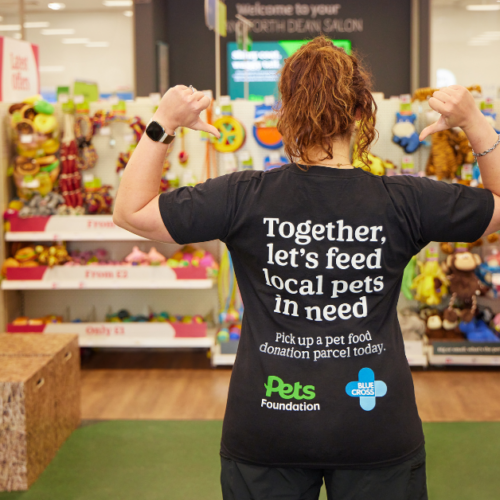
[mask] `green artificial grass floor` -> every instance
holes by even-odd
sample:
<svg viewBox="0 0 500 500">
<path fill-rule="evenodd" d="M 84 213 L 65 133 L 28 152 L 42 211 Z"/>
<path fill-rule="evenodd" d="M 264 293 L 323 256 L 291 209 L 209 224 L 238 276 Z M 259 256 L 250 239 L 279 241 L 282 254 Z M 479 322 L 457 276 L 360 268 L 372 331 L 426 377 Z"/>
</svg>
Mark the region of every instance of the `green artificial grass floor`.
<svg viewBox="0 0 500 500">
<path fill-rule="evenodd" d="M 219 481 L 219 444 L 222 425 L 220 421 L 107 421 L 81 427 L 69 439 L 49 466 L 28 492 L 0 493 L 0 500 L 214 500 L 221 500 Z M 500 423 L 424 423 L 427 444 L 429 500 L 498 500 L 500 496 Z M 323 491 L 321 499 L 326 499 Z"/>
</svg>

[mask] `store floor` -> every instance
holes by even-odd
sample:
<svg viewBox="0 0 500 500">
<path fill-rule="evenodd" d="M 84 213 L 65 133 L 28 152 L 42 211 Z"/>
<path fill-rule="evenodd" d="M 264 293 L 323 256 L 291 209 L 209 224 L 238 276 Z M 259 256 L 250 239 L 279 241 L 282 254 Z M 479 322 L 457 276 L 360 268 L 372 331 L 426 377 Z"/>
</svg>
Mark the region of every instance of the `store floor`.
<svg viewBox="0 0 500 500">
<path fill-rule="evenodd" d="M 218 453 L 222 421 L 151 421 L 108 421 L 83 426 L 72 435 L 49 466 L 28 492 L 0 493 L 0 500 L 221 500 L 219 481 L 220 468 Z M 427 443 L 429 500 L 499 500 L 500 476 L 498 472 L 498 450 L 500 446 L 500 423 L 427 423 L 423 425 Z M 327 499 L 323 492 L 321 500 Z"/>
<path fill-rule="evenodd" d="M 83 359 L 82 382 L 82 418 L 87 420 L 126 419 L 169 419 L 174 420 L 223 419 L 231 370 L 226 368 L 212 369 L 204 351 L 184 352 L 97 352 Z M 500 421 L 500 369 L 460 368 L 449 368 L 440 370 L 413 370 L 413 375 L 418 407 L 423 422 Z"/>
</svg>

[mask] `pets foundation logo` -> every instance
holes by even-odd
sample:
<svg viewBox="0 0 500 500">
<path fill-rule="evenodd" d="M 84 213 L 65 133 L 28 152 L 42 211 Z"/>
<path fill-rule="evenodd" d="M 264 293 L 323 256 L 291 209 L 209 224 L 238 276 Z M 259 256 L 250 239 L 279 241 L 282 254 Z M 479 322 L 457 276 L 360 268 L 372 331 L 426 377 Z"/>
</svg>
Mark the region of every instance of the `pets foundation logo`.
<svg viewBox="0 0 500 500">
<path fill-rule="evenodd" d="M 307 385 L 303 386 L 300 382 L 295 382 L 293 385 L 285 382 L 280 378 L 276 376 L 269 376 L 267 381 L 264 385 L 266 392 L 266 398 L 270 398 L 273 394 L 277 394 L 281 399 L 290 400 L 290 399 L 299 400 L 311 400 L 315 398 L 315 387 L 311 385 Z M 291 402 L 285 403 L 268 401 L 264 397 L 261 401 L 261 407 L 269 409 L 292 411 L 311 411 L 320 410 L 320 405 L 317 403 L 305 403 L 307 402 L 295 403 Z"/>
<path fill-rule="evenodd" d="M 377 380 L 375 378 L 374 372 L 369 368 L 362 368 L 359 372 L 358 377 L 358 381 L 354 381 L 347 384 L 346 389 L 346 393 L 350 396 L 359 398 L 359 402 L 362 409 L 366 411 L 370 411 L 374 409 L 376 405 L 376 398 L 385 396 L 387 392 L 387 386 L 385 382 Z"/>
</svg>

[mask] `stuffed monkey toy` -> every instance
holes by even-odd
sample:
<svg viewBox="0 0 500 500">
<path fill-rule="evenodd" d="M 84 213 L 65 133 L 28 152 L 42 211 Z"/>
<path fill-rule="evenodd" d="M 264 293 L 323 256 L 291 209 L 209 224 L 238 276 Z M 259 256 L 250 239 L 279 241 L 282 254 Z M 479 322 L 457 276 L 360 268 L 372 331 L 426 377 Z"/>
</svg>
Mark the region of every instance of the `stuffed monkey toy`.
<svg viewBox="0 0 500 500">
<path fill-rule="evenodd" d="M 475 269 L 482 262 L 479 256 L 468 251 L 458 251 L 453 254 L 448 256 L 446 260 L 443 264 L 443 270 L 448 273 L 449 287 L 450 292 L 452 293 L 448 307 L 444 312 L 443 318 L 448 321 L 454 323 L 457 319 L 457 315 L 453 308 L 454 303 L 457 298 L 463 302 L 465 307 L 461 315 L 461 320 L 465 322 L 469 322 L 474 318 L 477 307 L 476 298 L 485 290 L 475 274 Z"/>
</svg>

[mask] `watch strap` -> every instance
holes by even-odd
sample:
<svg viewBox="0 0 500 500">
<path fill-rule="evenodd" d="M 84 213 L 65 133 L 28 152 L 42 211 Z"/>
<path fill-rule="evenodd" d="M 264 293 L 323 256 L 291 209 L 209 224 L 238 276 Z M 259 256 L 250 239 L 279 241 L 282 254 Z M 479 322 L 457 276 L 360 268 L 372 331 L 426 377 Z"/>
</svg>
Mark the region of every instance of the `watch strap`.
<svg viewBox="0 0 500 500">
<path fill-rule="evenodd" d="M 175 131 L 173 135 L 169 135 L 166 131 L 163 136 L 160 138 L 159 142 L 161 142 L 165 144 L 169 144 L 173 141 L 176 136 Z"/>
</svg>

